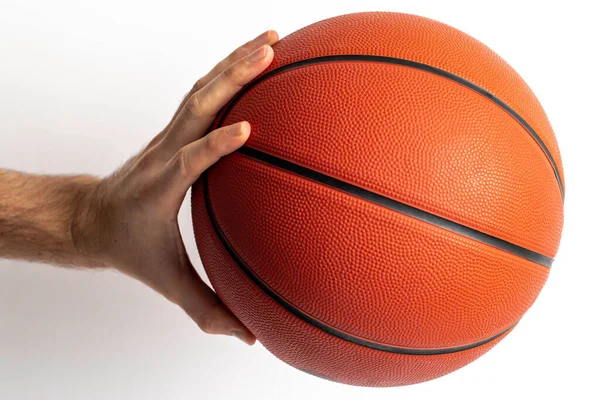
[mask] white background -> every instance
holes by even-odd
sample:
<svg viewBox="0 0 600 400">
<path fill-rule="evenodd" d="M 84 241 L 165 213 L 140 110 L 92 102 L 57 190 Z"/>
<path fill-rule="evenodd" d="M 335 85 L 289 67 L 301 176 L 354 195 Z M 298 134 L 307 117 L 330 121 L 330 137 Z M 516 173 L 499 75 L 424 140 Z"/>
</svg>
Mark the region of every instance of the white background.
<svg viewBox="0 0 600 400">
<path fill-rule="evenodd" d="M 403 388 L 373 389 L 346 386 L 314 378 L 281 363 L 261 346 L 248 347 L 230 337 L 205 336 L 180 310 L 137 282 L 112 272 L 76 271 L 22 262 L 0 261 L 0 398 L 5 399 L 309 399 L 417 399 L 598 398 L 598 317 L 600 270 L 598 251 L 598 185 L 599 105 L 598 54 L 600 32 L 593 2 L 473 1 L 284 1 L 97 1 L 0 1 L 0 167 L 44 173 L 81 173 L 108 174 L 144 145 L 165 124 L 192 83 L 232 49 L 266 29 L 277 29 L 282 36 L 318 20 L 347 12 L 378 10 L 407 12 L 434 18 L 471 34 L 499 53 L 522 75 L 540 99 L 552 122 L 562 151 L 566 176 L 566 216 L 562 243 L 548 282 L 540 297 L 516 329 L 491 352 L 458 372 L 430 382 Z M 191 229 L 187 200 L 181 216 L 183 233 L 194 264 L 200 267 Z"/>
</svg>

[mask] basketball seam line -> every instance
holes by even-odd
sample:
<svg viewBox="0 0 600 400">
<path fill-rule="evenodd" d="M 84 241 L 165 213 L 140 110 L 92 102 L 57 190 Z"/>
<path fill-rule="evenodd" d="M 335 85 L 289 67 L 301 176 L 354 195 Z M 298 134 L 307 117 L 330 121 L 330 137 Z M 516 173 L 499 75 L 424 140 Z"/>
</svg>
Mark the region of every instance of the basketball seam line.
<svg viewBox="0 0 600 400">
<path fill-rule="evenodd" d="M 389 345 L 371 341 L 358 337 L 349 334 L 332 327 L 305 313 L 288 302 L 262 281 L 242 259 L 229 242 L 224 233 L 218 224 L 212 207 L 208 189 L 208 173 L 202 174 L 203 195 L 207 213 L 213 229 L 219 240 L 227 252 L 242 271 L 258 288 L 286 310 L 305 322 L 324 332 L 341 339 L 361 346 L 391 353 L 411 355 L 439 355 L 455 353 L 472 349 L 486 344 L 500 337 L 515 327 L 518 321 L 499 333 L 481 341 L 466 345 L 447 348 L 431 349 L 408 348 Z"/>
<path fill-rule="evenodd" d="M 312 58 L 298 61 L 281 66 L 268 72 L 252 81 L 243 88 L 226 107 L 221 117 L 218 126 L 220 124 L 236 102 L 240 98 L 253 87 L 259 83 L 273 76 L 286 71 L 308 65 L 330 62 L 357 61 L 366 61 L 383 63 L 406 66 L 435 74 L 447 78 L 480 94 L 489 99 L 504 110 L 515 119 L 530 135 L 537 143 L 544 153 L 551 165 L 557 182 L 562 200 L 564 201 L 564 186 L 555 161 L 548 149 L 543 141 L 527 121 L 506 103 L 492 93 L 468 80 L 457 75 L 439 68 L 426 64 L 400 58 L 370 55 L 352 54 L 344 54 L 342 55 L 331 55 Z"/>
<path fill-rule="evenodd" d="M 544 255 L 496 237 L 420 209 L 360 187 L 305 167 L 249 147 L 245 146 L 236 151 L 244 155 L 327 186 L 337 189 L 348 194 L 365 200 L 424 222 L 472 239 L 548 268 L 552 265 L 553 259 Z"/>
</svg>

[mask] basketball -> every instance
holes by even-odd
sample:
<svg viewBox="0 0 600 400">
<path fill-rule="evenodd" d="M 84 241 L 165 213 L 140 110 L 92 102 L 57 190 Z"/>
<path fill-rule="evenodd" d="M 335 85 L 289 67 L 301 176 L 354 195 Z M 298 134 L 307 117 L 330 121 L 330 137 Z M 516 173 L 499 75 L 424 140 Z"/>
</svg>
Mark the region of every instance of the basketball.
<svg viewBox="0 0 600 400">
<path fill-rule="evenodd" d="M 299 370 L 333 381 L 360 386 L 398 386 L 427 381 L 455 371 L 483 355 L 513 330 L 543 288 L 559 245 L 563 221 L 564 176 L 558 146 L 547 116 L 530 88 L 506 62 L 479 41 L 454 28 L 423 17 L 396 13 L 358 13 L 327 19 L 296 31 L 274 45 L 274 61 L 268 69 L 242 90 L 216 117 L 214 128 L 244 120 L 251 122 L 252 132 L 246 146 L 219 161 L 194 184 L 192 194 L 192 212 L 196 242 L 207 275 L 218 296 L 272 354 Z"/>
</svg>

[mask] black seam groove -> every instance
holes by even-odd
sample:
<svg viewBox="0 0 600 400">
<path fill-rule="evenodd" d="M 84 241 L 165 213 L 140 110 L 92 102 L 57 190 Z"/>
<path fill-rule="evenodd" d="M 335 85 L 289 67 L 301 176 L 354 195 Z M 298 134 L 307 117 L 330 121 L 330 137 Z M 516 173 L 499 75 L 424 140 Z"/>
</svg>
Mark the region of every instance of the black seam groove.
<svg viewBox="0 0 600 400">
<path fill-rule="evenodd" d="M 362 61 L 385 63 L 405 66 L 429 72 L 449 79 L 471 89 L 487 98 L 499 106 L 516 119 L 537 143 L 545 154 L 550 163 L 557 181 L 562 199 L 564 200 L 564 186 L 557 167 L 556 163 L 545 144 L 539 136 L 529 124 L 513 109 L 504 102 L 490 92 L 475 84 L 459 76 L 444 70 L 425 64 L 404 59 L 382 56 L 352 54 L 334 55 L 318 57 L 299 61 L 279 67 L 259 77 L 244 87 L 226 107 L 222 114 L 218 126 L 229 112 L 238 99 L 253 87 L 263 81 L 273 76 L 286 71 L 308 65 L 329 62 Z"/>
<path fill-rule="evenodd" d="M 533 251 L 488 234 L 400 202 L 343 181 L 277 157 L 246 146 L 237 151 L 241 154 L 320 183 L 395 211 L 472 239 L 549 268 L 551 267 L 553 259 Z"/>
<path fill-rule="evenodd" d="M 513 328 L 516 323 L 499 333 L 491 337 L 481 341 L 467 345 L 449 348 L 433 349 L 423 349 L 398 347 L 374 342 L 345 333 L 323 323 L 300 310 L 289 303 L 275 292 L 258 277 L 253 272 L 240 257 L 229 242 L 217 222 L 212 207 L 208 190 L 208 173 L 204 173 L 202 177 L 203 190 L 203 194 L 207 212 L 209 219 L 214 230 L 221 243 L 237 265 L 252 282 L 258 286 L 261 290 L 289 312 L 304 321 L 329 334 L 352 343 L 366 347 L 382 351 L 399 354 L 414 355 L 437 355 L 454 353 L 467 350 L 484 345 L 498 338 Z"/>
</svg>

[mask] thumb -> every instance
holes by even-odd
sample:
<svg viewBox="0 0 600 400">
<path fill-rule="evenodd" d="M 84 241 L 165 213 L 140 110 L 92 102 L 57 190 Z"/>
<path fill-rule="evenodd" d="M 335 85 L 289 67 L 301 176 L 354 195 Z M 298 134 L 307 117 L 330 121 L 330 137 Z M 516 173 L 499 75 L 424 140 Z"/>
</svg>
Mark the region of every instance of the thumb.
<svg viewBox="0 0 600 400">
<path fill-rule="evenodd" d="M 186 277 L 182 279 L 178 292 L 176 302 L 205 333 L 234 336 L 249 345 L 253 345 L 256 340 L 255 336 L 243 325 L 223 303 L 213 291 L 202 280 L 191 264 L 189 266 L 190 272 Z"/>
</svg>

